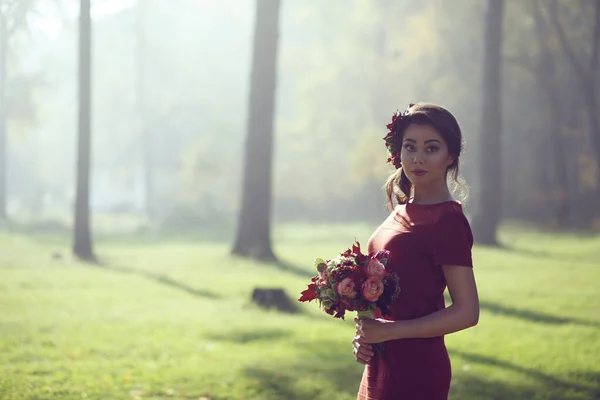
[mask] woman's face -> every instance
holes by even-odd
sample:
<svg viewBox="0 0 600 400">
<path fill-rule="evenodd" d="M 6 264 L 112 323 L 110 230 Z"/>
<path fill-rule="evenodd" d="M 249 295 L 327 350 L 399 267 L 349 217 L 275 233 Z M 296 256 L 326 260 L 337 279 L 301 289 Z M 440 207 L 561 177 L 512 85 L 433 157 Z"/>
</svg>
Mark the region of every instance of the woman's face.
<svg viewBox="0 0 600 400">
<path fill-rule="evenodd" d="M 404 172 L 415 187 L 439 184 L 440 181 L 446 181 L 446 176 L 447 170 L 454 160 L 449 153 L 447 144 L 438 132 L 432 127 L 428 125 L 421 125 L 411 124 L 406 129 L 404 133 L 401 152 L 401 159 Z"/>
</svg>

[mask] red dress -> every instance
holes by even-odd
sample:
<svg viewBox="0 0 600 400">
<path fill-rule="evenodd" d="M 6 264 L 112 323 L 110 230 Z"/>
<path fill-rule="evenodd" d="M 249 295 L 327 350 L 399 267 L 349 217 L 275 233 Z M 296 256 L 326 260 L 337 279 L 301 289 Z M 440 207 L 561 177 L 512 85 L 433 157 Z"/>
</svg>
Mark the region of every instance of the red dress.
<svg viewBox="0 0 600 400">
<path fill-rule="evenodd" d="M 389 269 L 397 273 L 400 280 L 401 292 L 393 304 L 389 320 L 405 320 L 418 318 L 435 312 L 445 307 L 443 293 L 446 287 L 446 282 L 441 265 L 448 264 L 472 267 L 471 251 L 473 243 L 472 232 L 459 202 L 450 201 L 431 205 L 413 204 L 399 205 L 372 235 L 368 244 L 369 253 L 384 249 L 390 250 Z M 375 354 L 364 370 L 357 400 L 447 400 L 451 377 L 451 367 L 443 336 L 431 338 L 416 338 L 388 341 L 383 355 Z"/>
</svg>

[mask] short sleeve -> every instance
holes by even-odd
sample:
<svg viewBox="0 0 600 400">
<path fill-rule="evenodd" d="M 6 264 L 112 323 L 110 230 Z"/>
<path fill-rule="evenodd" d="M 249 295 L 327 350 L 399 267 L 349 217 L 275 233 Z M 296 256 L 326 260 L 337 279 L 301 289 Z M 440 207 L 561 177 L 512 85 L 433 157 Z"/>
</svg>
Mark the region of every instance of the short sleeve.
<svg viewBox="0 0 600 400">
<path fill-rule="evenodd" d="M 472 256 L 473 237 L 469 222 L 463 213 L 455 211 L 443 214 L 437 222 L 433 226 L 431 249 L 434 264 L 438 266 L 445 265 L 456 265 L 469 267 L 473 267 Z"/>
</svg>

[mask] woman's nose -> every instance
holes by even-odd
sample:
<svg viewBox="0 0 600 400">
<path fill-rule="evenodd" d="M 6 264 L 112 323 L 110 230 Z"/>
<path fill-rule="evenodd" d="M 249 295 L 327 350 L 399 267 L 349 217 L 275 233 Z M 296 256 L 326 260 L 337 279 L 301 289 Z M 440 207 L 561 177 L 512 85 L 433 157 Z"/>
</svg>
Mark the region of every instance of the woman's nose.
<svg viewBox="0 0 600 400">
<path fill-rule="evenodd" d="M 415 153 L 414 156 L 413 163 L 418 164 L 422 164 L 423 162 L 423 156 L 419 153 Z"/>
</svg>

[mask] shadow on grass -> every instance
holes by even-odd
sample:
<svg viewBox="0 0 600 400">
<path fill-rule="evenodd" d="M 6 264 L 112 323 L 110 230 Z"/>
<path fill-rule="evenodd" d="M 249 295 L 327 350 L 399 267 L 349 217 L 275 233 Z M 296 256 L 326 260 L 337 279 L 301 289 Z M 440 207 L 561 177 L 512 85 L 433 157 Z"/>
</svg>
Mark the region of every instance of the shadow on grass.
<svg viewBox="0 0 600 400">
<path fill-rule="evenodd" d="M 244 344 L 252 342 L 268 341 L 270 342 L 284 339 L 290 336 L 291 332 L 283 329 L 273 329 L 269 330 L 265 330 L 231 331 L 226 333 L 220 334 L 205 335 L 206 338 L 218 341 L 226 341 L 240 344 Z"/>
<path fill-rule="evenodd" d="M 298 344 L 307 353 L 292 360 L 280 362 L 272 362 L 268 365 L 259 365 L 246 368 L 244 374 L 250 379 L 260 381 L 260 398 L 300 400 L 355 398 L 358 391 L 363 369 L 353 358 L 350 342 L 342 347 L 339 342 L 321 341 L 317 343 Z"/>
<path fill-rule="evenodd" d="M 480 308 L 495 314 L 502 315 L 538 323 L 558 325 L 567 324 L 571 324 L 589 327 L 600 328 L 600 322 L 578 318 L 562 317 L 535 311 L 503 305 L 492 301 L 480 300 Z M 444 293 L 446 304 L 451 304 L 451 299 L 447 293 Z"/>
<path fill-rule="evenodd" d="M 222 298 L 218 295 L 208 291 L 194 288 L 184 283 L 175 280 L 164 275 L 152 273 L 132 268 L 113 266 L 102 264 L 103 268 L 120 273 L 124 273 L 142 276 L 164 285 L 175 288 L 196 296 L 215 300 Z"/>
<path fill-rule="evenodd" d="M 497 314 L 504 315 L 539 323 L 550 324 L 572 324 L 591 327 L 600 328 L 600 323 L 594 321 L 575 318 L 560 317 L 530 310 L 511 307 L 488 301 L 482 300 L 480 304 L 481 309 Z"/>
<path fill-rule="evenodd" d="M 259 259 L 229 254 L 233 259 L 257 261 L 266 266 L 300 277 L 310 278 L 316 274 L 316 269 L 314 273 L 311 270 L 296 264 L 283 260 L 278 257 L 274 259 Z"/>
<path fill-rule="evenodd" d="M 501 244 L 498 248 L 507 252 L 531 257 L 566 261 L 567 262 L 592 262 L 598 259 L 598 253 L 588 252 L 577 255 L 558 253 L 548 251 L 534 250 L 517 247 L 505 244 Z"/>
<path fill-rule="evenodd" d="M 575 392 L 588 396 L 593 399 L 600 395 L 600 382 L 599 384 L 600 373 L 591 371 L 577 372 L 570 374 L 576 381 L 585 383 L 580 383 L 569 381 L 532 369 L 524 367 L 488 356 L 460 351 L 450 350 L 449 352 L 451 356 L 458 356 L 467 362 L 488 365 L 519 373 L 535 379 L 543 383 L 545 388 L 550 392 L 550 389 L 560 391 L 562 396 Z M 474 391 L 484 390 L 488 391 L 488 387 L 480 389 L 475 386 Z M 529 399 L 534 397 L 514 397 L 517 398 Z M 495 392 L 488 392 L 490 396 Z M 558 399 L 563 397 L 555 397 Z M 513 397 L 506 397 L 512 399 Z"/>
<path fill-rule="evenodd" d="M 245 375 L 249 378 L 260 382 L 260 392 L 265 398 L 282 399 L 294 399 L 305 398 L 303 397 L 298 397 L 299 394 L 295 388 L 293 375 L 282 372 L 277 372 L 256 367 L 257 368 L 249 368 L 245 371 Z"/>
<path fill-rule="evenodd" d="M 360 383 L 363 367 L 357 364 L 352 357 L 350 346 L 344 346 L 337 342 L 323 341 L 318 345 L 310 343 L 300 345 L 307 353 L 290 360 L 249 367 L 244 370 L 244 374 L 248 379 L 260 381 L 259 393 L 262 398 L 304 400 L 337 398 L 354 399 Z M 530 384 L 520 384 L 497 380 L 488 380 L 482 375 L 475 375 L 456 370 L 453 377 L 449 400 L 477 400 L 484 399 L 507 400 L 530 400 L 538 397 L 550 400 L 556 400 L 568 398 L 597 399 L 600 394 L 599 380 L 600 372 L 584 372 L 569 374 L 566 379 L 560 378 L 490 357 L 458 351 L 451 351 L 451 356 L 460 356 L 465 362 L 483 364 L 519 373 L 536 380 Z"/>
<path fill-rule="evenodd" d="M 244 369 L 243 373 L 248 380 L 261 382 L 256 393 L 260 398 L 301 400 L 316 399 L 355 399 L 360 383 L 363 367 L 354 361 L 350 343 L 328 340 L 313 341 L 301 341 L 294 344 L 298 352 L 284 360 L 262 362 L 258 359 L 256 364 Z M 559 377 L 521 366 L 492 357 L 461 351 L 450 351 L 452 357 L 459 357 L 467 363 L 488 365 L 501 370 L 507 370 L 533 379 L 532 383 L 524 384 L 501 380 L 489 380 L 482 374 L 475 374 L 458 370 L 454 372 L 450 396 L 450 400 L 477 400 L 484 399 L 507 400 L 528 400 L 536 398 L 555 400 L 567 398 L 590 399 L 597 399 L 600 394 L 600 372 L 590 371 L 572 372 Z M 278 340 L 288 333 L 277 330 L 269 331 L 263 336 L 245 332 L 238 336 L 233 335 L 233 340 Z"/>
<path fill-rule="evenodd" d="M 529 400 L 539 398 L 540 392 L 540 388 L 533 386 L 521 385 L 510 383 L 503 381 L 496 381 L 490 380 L 477 376 L 462 374 L 453 378 L 449 396 L 449 400 L 479 400 L 483 399 L 506 400 Z M 564 393 L 560 393 L 545 393 L 544 400 L 565 400 Z"/>
<path fill-rule="evenodd" d="M 281 271 L 287 272 L 300 277 L 310 278 L 317 274 L 316 269 L 314 273 L 312 271 L 284 260 L 279 260 L 269 264 L 275 267 Z"/>
</svg>

